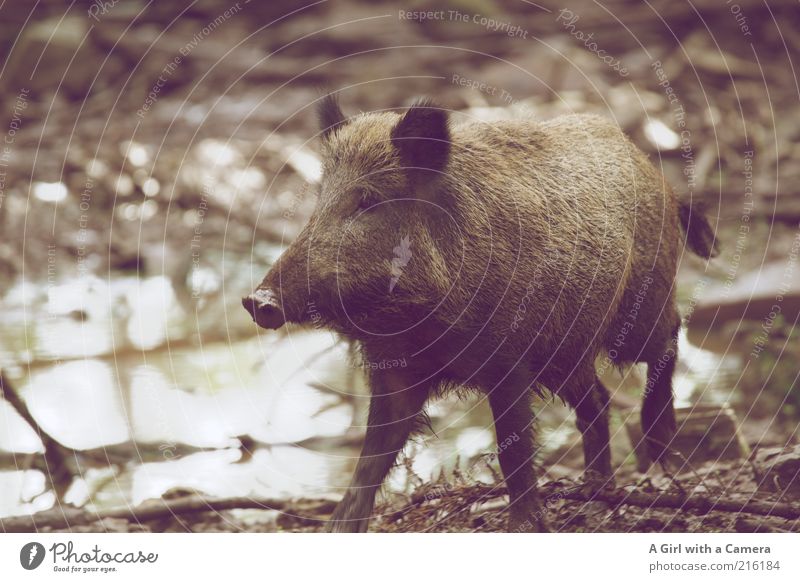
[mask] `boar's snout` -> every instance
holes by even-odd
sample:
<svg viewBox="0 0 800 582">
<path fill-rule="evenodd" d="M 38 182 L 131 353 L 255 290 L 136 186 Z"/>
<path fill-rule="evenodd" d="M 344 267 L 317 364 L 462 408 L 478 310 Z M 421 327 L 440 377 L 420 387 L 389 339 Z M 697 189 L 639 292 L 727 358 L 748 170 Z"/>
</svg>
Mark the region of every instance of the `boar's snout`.
<svg viewBox="0 0 800 582">
<path fill-rule="evenodd" d="M 242 303 L 244 307 L 251 315 L 256 324 L 266 329 L 279 329 L 285 322 L 285 316 L 275 293 L 268 289 L 257 289 L 254 293 L 242 299 Z"/>
</svg>

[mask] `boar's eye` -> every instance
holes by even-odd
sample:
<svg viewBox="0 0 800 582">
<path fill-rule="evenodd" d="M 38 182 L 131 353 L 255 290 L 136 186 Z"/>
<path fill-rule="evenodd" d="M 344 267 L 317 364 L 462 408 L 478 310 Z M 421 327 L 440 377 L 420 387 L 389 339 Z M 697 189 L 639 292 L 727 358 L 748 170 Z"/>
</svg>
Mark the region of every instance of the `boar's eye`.
<svg viewBox="0 0 800 582">
<path fill-rule="evenodd" d="M 369 192 L 365 190 L 358 190 L 355 194 L 357 198 L 357 207 L 358 211 L 367 211 L 373 208 L 377 201 L 375 197 Z"/>
</svg>

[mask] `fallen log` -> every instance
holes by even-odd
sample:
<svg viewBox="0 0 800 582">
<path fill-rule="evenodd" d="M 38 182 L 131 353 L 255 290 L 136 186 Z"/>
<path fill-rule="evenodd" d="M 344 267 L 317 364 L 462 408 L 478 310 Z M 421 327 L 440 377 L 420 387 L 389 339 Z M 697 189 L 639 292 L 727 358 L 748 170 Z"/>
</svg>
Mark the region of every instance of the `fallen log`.
<svg viewBox="0 0 800 582">
<path fill-rule="evenodd" d="M 59 508 L 24 516 L 17 516 L 0 519 L 0 530 L 9 533 L 35 532 L 44 528 L 55 529 L 67 529 L 72 527 L 86 525 L 106 519 L 123 519 L 137 523 L 208 512 L 217 512 L 235 509 L 249 509 L 272 510 L 304 517 L 331 514 L 337 502 L 328 500 L 308 500 L 296 501 L 249 497 L 213 498 L 195 495 L 173 499 L 161 499 L 147 502 L 135 507 L 127 507 L 96 511 L 92 511 L 69 508 Z"/>
</svg>

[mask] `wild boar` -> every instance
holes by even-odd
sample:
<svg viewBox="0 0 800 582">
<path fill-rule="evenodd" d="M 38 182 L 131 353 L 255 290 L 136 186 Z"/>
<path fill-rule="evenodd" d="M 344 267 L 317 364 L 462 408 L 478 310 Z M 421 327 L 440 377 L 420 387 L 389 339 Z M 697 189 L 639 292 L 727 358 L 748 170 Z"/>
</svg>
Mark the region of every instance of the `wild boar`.
<svg viewBox="0 0 800 582">
<path fill-rule="evenodd" d="M 287 322 L 304 323 L 310 318 L 356 342 L 367 362 L 404 361 L 406 366 L 368 366 L 371 400 L 363 449 L 352 482 L 329 523 L 332 531 L 366 531 L 377 491 L 410 436 L 421 424 L 425 402 L 450 390 L 478 390 L 488 401 L 494 417 L 497 442 L 513 442 L 498 453 L 510 500 L 508 528 L 513 531 L 546 531 L 537 489 L 532 397 L 546 388 L 575 409 L 588 475 L 611 477 L 608 418 L 609 395 L 594 367 L 599 356 L 618 366 L 644 361 L 649 368 L 640 417 L 652 459 L 664 461 L 675 427 L 671 382 L 677 354 L 677 336 L 681 322 L 675 300 L 675 275 L 683 238 L 694 253 L 707 258 L 715 254 L 715 236 L 705 216 L 678 198 L 648 158 L 610 121 L 596 115 L 569 115 L 550 120 L 453 121 L 448 111 L 422 99 L 403 112 L 368 112 L 346 119 L 334 97 L 326 96 L 318 105 L 324 165 L 318 204 L 307 225 L 243 304 L 259 326 L 275 330 Z"/>
</svg>

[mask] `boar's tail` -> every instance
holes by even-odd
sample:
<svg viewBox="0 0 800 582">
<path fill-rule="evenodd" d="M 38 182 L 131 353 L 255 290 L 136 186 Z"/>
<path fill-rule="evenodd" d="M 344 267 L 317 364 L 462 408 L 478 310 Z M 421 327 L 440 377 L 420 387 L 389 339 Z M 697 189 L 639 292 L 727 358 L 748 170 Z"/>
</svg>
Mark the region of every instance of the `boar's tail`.
<svg viewBox="0 0 800 582">
<path fill-rule="evenodd" d="M 715 233 L 705 215 L 704 210 L 700 204 L 691 204 L 686 201 L 680 201 L 679 214 L 681 224 L 686 236 L 686 243 L 689 249 L 696 254 L 704 258 L 710 258 L 718 255 L 718 251 Z"/>
</svg>

